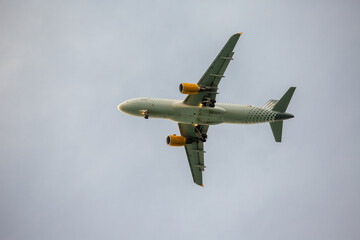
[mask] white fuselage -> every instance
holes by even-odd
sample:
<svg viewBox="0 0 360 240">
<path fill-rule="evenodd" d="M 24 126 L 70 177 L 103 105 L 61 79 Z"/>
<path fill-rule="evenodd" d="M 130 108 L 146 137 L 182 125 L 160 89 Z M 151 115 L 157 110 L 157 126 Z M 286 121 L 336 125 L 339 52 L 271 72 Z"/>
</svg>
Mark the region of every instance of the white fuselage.
<svg viewBox="0 0 360 240">
<path fill-rule="evenodd" d="M 160 118 L 167 119 L 182 123 L 213 125 L 223 123 L 250 124 L 276 121 L 281 119 L 275 119 L 277 112 L 271 110 L 266 108 L 247 105 L 228 104 L 216 103 L 216 107 L 205 107 L 201 105 L 197 106 L 191 106 L 184 104 L 182 100 L 157 99 L 153 98 L 136 98 L 125 101 L 117 106 L 119 110 L 130 115 L 142 117 L 146 114 L 151 118 Z"/>
</svg>

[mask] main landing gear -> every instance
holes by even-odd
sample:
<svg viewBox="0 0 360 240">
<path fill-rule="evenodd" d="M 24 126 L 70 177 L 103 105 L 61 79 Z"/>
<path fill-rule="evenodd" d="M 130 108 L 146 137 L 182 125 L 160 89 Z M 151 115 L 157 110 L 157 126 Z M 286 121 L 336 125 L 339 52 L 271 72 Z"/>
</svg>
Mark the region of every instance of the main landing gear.
<svg viewBox="0 0 360 240">
<path fill-rule="evenodd" d="M 203 134 L 201 135 L 202 137 L 200 140 L 200 141 L 205 142 L 206 142 L 207 136 L 207 134 Z"/>
<path fill-rule="evenodd" d="M 215 99 L 205 98 L 204 98 L 202 102 L 201 102 L 203 106 L 208 106 L 214 108 L 215 106 L 216 101 Z"/>
<path fill-rule="evenodd" d="M 214 107 L 215 107 L 216 100 L 214 99 L 210 99 L 210 103 L 209 106 L 213 108 Z"/>
<path fill-rule="evenodd" d="M 208 137 L 206 133 L 201 133 L 201 131 L 200 126 L 196 126 L 195 128 L 196 134 L 199 138 L 200 141 L 205 142 L 206 142 L 207 137 Z"/>
</svg>

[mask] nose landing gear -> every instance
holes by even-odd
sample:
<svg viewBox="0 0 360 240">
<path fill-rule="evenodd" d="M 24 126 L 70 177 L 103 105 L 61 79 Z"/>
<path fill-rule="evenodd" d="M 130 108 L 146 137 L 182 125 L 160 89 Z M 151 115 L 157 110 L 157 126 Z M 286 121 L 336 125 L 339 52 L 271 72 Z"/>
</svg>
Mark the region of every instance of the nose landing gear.
<svg viewBox="0 0 360 240">
<path fill-rule="evenodd" d="M 148 110 L 143 110 L 142 114 L 143 114 L 145 119 L 148 119 L 149 117 L 149 115 Z"/>
</svg>

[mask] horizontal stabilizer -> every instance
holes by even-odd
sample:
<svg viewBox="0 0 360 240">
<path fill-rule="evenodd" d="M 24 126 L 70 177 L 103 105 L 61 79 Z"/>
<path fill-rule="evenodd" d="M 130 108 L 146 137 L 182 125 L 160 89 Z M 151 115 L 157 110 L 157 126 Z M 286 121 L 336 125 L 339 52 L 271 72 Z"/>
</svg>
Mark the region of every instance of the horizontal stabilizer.
<svg viewBox="0 0 360 240">
<path fill-rule="evenodd" d="M 285 112 L 288 106 L 291 99 L 296 88 L 297 87 L 290 87 L 289 89 L 283 96 L 275 105 L 272 110 L 275 111 L 283 113 Z"/>
<path fill-rule="evenodd" d="M 282 138 L 282 131 L 283 125 L 283 121 L 277 121 L 275 122 L 270 122 L 270 125 L 276 142 L 281 142 Z"/>
</svg>

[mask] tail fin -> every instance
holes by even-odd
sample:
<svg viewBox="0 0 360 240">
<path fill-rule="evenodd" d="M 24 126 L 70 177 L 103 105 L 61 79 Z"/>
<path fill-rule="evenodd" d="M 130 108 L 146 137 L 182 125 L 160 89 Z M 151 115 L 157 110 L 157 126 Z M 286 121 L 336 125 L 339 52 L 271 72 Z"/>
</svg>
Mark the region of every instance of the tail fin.
<svg viewBox="0 0 360 240">
<path fill-rule="evenodd" d="M 272 110 L 275 111 L 283 113 L 285 112 L 288 106 L 291 99 L 296 88 L 297 87 L 290 87 L 289 89 L 283 96 L 275 105 Z"/>
<path fill-rule="evenodd" d="M 279 101 L 273 103 L 275 103 L 275 104 L 272 109 L 274 111 L 281 112 L 279 113 L 284 113 L 286 110 L 292 97 L 296 87 L 290 87 L 288 90 Z M 283 121 L 277 121 L 275 122 L 270 122 L 270 125 L 276 142 L 281 142 L 282 138 Z M 266 105 L 265 103 L 264 107 Z"/>
</svg>

